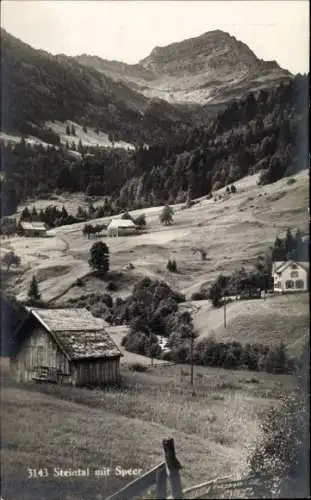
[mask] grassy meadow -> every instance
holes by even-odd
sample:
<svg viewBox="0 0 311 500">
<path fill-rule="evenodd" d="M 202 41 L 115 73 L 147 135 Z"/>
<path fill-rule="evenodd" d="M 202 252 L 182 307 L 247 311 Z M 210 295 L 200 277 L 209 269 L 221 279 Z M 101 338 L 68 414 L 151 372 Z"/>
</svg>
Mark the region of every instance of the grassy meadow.
<svg viewBox="0 0 311 500">
<path fill-rule="evenodd" d="M 103 241 L 107 242 L 110 252 L 110 265 L 112 273 L 120 273 L 117 294 L 123 296 L 130 294 L 134 284 L 145 276 L 166 280 L 173 287 L 184 293 L 188 299 L 204 284 L 211 282 L 221 273 L 229 273 L 241 266 L 249 267 L 259 255 L 263 255 L 269 245 L 273 244 L 276 236 L 283 236 L 287 226 L 308 233 L 309 176 L 307 171 L 295 175 L 295 182 L 288 184 L 288 178 L 266 186 L 257 186 L 258 175 L 249 176 L 235 183 L 237 190 L 235 194 L 226 195 L 223 188 L 214 193 L 216 200 L 205 197 L 197 200 L 191 208 L 185 208 L 180 204 L 174 206 L 174 223 L 170 226 L 162 226 L 158 219 L 163 207 L 154 207 L 133 211 L 133 215 L 145 213 L 147 225 L 145 234 L 115 238 L 103 237 Z M 25 297 L 35 268 L 43 300 L 52 301 L 60 296 L 65 300 L 84 292 L 75 288 L 76 279 L 84 279 L 86 290 L 96 292 L 99 286 L 105 287 L 105 283 L 99 283 L 89 276 L 90 269 L 88 264 L 89 252 L 94 240 L 85 238 L 82 233 L 83 222 L 67 226 L 62 226 L 50 231 L 49 238 L 34 238 L 14 237 L 2 241 L 2 253 L 12 248 L 21 258 L 21 265 L 18 275 L 7 282 L 7 287 L 22 301 Z M 166 265 L 169 258 L 176 260 L 178 273 L 167 272 Z M 205 247 L 207 259 L 203 262 L 195 248 Z M 67 198 L 74 213 L 74 196 Z M 129 262 L 133 265 L 133 270 L 128 269 Z M 96 220 L 107 222 L 110 218 Z M 81 200 L 77 195 L 77 207 Z M 46 202 L 51 205 L 51 199 Z"/>
<path fill-rule="evenodd" d="M 226 305 L 226 329 L 224 325 L 224 308 L 216 309 L 212 307 L 210 301 L 192 301 L 182 304 L 181 310 L 191 310 L 194 324 L 198 334 L 199 340 L 212 336 L 218 341 L 226 342 L 235 340 L 243 344 L 261 343 L 271 345 L 279 345 L 282 341 L 287 349 L 289 355 L 294 357 L 299 356 L 303 347 L 309 336 L 309 293 L 269 296 L 265 299 L 234 301 Z"/>
<path fill-rule="evenodd" d="M 271 405 L 277 405 L 281 395 L 291 390 L 296 385 L 293 377 L 199 367 L 195 367 L 195 384 L 193 392 L 189 384 L 189 367 L 176 365 L 150 368 L 145 373 L 135 373 L 126 366 L 122 366 L 122 385 L 121 389 L 93 390 L 45 384 L 16 384 L 10 380 L 7 368 L 2 368 L 1 412 L 2 450 L 2 494 L 5 499 L 23 500 L 80 499 L 100 500 L 132 480 L 134 476 L 118 477 L 112 472 L 108 477 L 94 478 L 94 470 L 109 467 L 113 470 L 117 466 L 139 469 L 145 472 L 162 461 L 162 438 L 174 437 L 176 453 L 183 467 L 181 471 L 182 484 L 185 488 L 219 476 L 241 477 L 247 470 L 246 458 L 251 451 L 258 434 L 258 424 L 261 412 Z M 91 474 L 88 478 L 52 477 L 54 467 L 65 469 L 90 468 Z M 47 468 L 50 475 L 46 478 L 28 479 L 28 468 Z M 152 490 L 146 495 L 152 499 Z"/>
</svg>

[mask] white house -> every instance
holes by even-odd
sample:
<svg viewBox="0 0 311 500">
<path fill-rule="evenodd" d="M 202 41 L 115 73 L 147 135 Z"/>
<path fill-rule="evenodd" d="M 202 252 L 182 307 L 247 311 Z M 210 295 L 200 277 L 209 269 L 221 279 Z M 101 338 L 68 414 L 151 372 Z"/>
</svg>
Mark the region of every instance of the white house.
<svg viewBox="0 0 311 500">
<path fill-rule="evenodd" d="M 272 269 L 272 273 L 274 281 L 274 292 L 282 293 L 308 291 L 309 286 L 309 262 L 298 262 L 289 260 L 291 261 L 278 261 L 273 263 Z"/>
<path fill-rule="evenodd" d="M 132 234 L 136 232 L 136 226 L 132 220 L 130 219 L 125 219 L 117 218 L 112 220 L 108 226 L 107 231 L 107 235 L 110 236 L 116 236 Z"/>
</svg>

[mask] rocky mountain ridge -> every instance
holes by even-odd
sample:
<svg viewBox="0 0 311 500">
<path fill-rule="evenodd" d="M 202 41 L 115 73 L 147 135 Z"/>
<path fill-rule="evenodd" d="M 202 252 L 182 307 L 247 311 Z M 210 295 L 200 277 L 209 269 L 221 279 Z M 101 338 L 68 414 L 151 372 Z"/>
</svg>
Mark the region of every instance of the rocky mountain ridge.
<svg viewBox="0 0 311 500">
<path fill-rule="evenodd" d="M 157 97 L 166 100 L 171 103 L 193 103 L 202 105 L 217 104 L 223 104 L 242 97 L 248 92 L 271 87 L 291 78 L 290 72 L 281 68 L 276 61 L 264 61 L 256 56 L 247 45 L 229 34 L 220 30 L 215 30 L 196 37 L 162 47 L 155 47 L 149 55 L 136 64 L 127 64 L 123 62 L 105 60 L 98 57 L 83 54 L 74 58 L 81 64 L 94 68 L 115 80 L 125 82 L 133 89 L 147 97 Z"/>
</svg>

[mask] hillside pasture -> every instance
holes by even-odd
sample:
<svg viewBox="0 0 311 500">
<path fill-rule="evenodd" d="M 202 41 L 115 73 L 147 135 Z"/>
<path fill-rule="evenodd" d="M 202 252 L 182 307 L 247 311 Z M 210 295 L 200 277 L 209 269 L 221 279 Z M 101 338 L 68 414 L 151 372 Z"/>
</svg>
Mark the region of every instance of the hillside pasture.
<svg viewBox="0 0 311 500">
<path fill-rule="evenodd" d="M 278 345 L 282 342 L 286 345 L 289 355 L 298 356 L 309 336 L 309 297 L 307 293 L 267 297 L 264 301 L 264 299 L 243 300 L 227 303 L 226 308 L 226 329 L 224 325 L 224 308 L 214 309 L 209 301 L 192 301 L 181 304 L 181 310 L 190 310 L 194 321 L 194 325 L 198 333 L 198 342 L 211 336 L 218 342 L 237 341 L 243 344 L 250 343 L 260 343 L 270 345 Z"/>
<path fill-rule="evenodd" d="M 307 209 L 309 201 L 308 180 L 308 173 L 304 171 L 295 176 L 296 182 L 289 185 L 286 178 L 268 186 L 257 186 L 258 175 L 250 176 L 235 183 L 237 190 L 235 194 L 226 195 L 224 187 L 213 194 L 217 199 L 202 197 L 190 208 L 184 208 L 181 204 L 174 206 L 174 223 L 170 226 L 161 226 L 159 216 L 163 207 L 154 207 L 130 212 L 135 216 L 145 212 L 147 225 L 147 233 L 117 238 L 102 237 L 110 249 L 111 270 L 116 271 L 125 268 L 130 261 L 137 270 L 137 279 L 144 275 L 168 281 L 174 287 L 186 294 L 187 299 L 204 283 L 213 280 L 221 273 L 229 273 L 241 265 L 250 266 L 259 255 L 263 255 L 268 246 L 272 244 L 276 236 L 282 236 L 287 227 L 298 228 L 308 234 L 308 214 Z M 88 265 L 89 251 L 93 242 L 82 235 L 83 222 L 71 225 L 59 227 L 53 230 L 54 237 L 38 239 L 17 237 L 5 240 L 21 258 L 25 272 L 30 265 L 32 269 L 44 264 L 45 268 L 59 266 L 71 266 L 66 279 L 55 274 L 55 282 L 44 284 L 44 278 L 39 285 L 45 290 L 44 299 L 50 300 L 69 289 L 81 275 L 89 273 Z M 29 273 L 25 273 L 16 288 L 19 298 L 25 297 L 29 281 Z M 175 258 L 177 265 L 177 273 L 168 273 L 166 267 L 169 258 Z M 198 253 L 194 254 L 194 248 L 204 247 L 207 259 L 203 261 Z M 121 283 L 119 292 L 125 295 L 131 292 L 131 287 L 126 283 L 124 290 Z M 111 218 L 102 218 L 93 222 L 108 222 Z"/>
</svg>

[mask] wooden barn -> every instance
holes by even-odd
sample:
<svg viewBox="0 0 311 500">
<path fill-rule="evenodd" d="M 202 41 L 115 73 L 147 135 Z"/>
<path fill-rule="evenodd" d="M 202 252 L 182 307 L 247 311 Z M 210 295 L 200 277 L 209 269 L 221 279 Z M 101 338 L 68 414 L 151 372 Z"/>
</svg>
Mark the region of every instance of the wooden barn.
<svg viewBox="0 0 311 500">
<path fill-rule="evenodd" d="M 108 333 L 109 326 L 104 320 L 94 317 L 86 308 L 70 309 L 42 309 L 34 308 L 29 310 L 27 317 L 15 331 L 10 343 L 10 364 L 11 372 L 16 381 L 25 382 L 33 380 L 40 381 L 48 381 L 82 386 L 87 385 L 99 386 L 118 383 L 120 378 L 120 358 L 122 354 Z"/>
<path fill-rule="evenodd" d="M 43 237 L 47 235 L 47 229 L 45 223 L 36 221 L 28 222 L 25 221 L 20 223 L 24 235 L 30 237 Z"/>
</svg>

